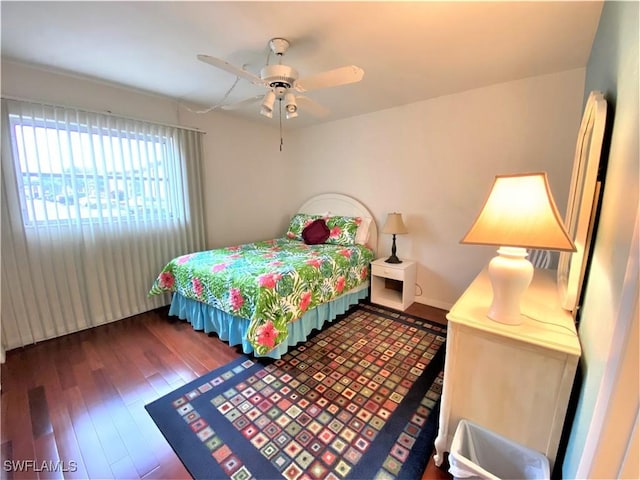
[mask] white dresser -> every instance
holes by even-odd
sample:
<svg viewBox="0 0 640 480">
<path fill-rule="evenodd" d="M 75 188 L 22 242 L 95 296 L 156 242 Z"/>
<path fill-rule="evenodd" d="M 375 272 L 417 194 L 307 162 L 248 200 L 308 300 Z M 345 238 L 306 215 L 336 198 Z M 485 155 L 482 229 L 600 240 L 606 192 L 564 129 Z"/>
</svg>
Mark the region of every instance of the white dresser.
<svg viewBox="0 0 640 480">
<path fill-rule="evenodd" d="M 443 453 L 449 451 L 454 433 L 460 419 L 466 419 L 546 455 L 553 469 L 571 391 L 581 351 L 580 345 L 571 314 L 560 307 L 555 278 L 556 271 L 535 269 L 533 281 L 522 299 L 521 308 L 524 319 L 521 325 L 515 326 L 498 323 L 486 317 L 492 298 L 491 285 L 485 268 L 454 305 L 447 317 L 448 321 L 445 368 L 438 435 L 435 442 L 436 452 L 435 461 L 438 466 L 443 462 Z"/>
</svg>

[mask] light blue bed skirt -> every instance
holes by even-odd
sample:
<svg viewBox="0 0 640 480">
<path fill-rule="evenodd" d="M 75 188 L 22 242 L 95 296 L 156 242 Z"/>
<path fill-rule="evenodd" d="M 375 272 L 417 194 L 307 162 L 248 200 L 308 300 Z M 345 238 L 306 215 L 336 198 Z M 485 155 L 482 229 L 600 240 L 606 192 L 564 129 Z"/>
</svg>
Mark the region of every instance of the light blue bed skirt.
<svg viewBox="0 0 640 480">
<path fill-rule="evenodd" d="M 216 308 L 197 301 L 186 298 L 178 293 L 174 293 L 168 315 L 173 315 L 189 322 L 195 330 L 202 331 L 206 333 L 216 333 L 221 340 L 228 342 L 230 346 L 242 345 L 242 349 L 245 354 L 254 354 L 253 346 L 245 339 L 245 333 L 249 326 L 249 320 L 226 313 Z M 289 347 L 306 340 L 310 333 L 314 330 L 321 330 L 326 322 L 332 322 L 339 315 L 344 314 L 351 306 L 368 297 L 368 281 L 357 289 L 344 294 L 332 301 L 318 306 L 306 313 L 302 318 L 288 325 L 288 338 L 277 347 L 265 355 L 255 355 L 279 359 L 287 351 Z"/>
</svg>

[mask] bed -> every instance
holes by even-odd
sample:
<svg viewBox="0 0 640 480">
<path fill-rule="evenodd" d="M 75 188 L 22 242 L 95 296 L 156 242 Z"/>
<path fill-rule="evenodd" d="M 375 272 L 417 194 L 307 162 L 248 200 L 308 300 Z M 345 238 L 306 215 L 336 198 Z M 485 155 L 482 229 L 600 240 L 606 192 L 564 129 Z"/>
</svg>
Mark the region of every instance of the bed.
<svg viewBox="0 0 640 480">
<path fill-rule="evenodd" d="M 174 258 L 163 268 L 152 285 L 150 295 L 172 293 L 169 314 L 190 322 L 194 329 L 216 334 L 232 346 L 240 345 L 244 353 L 259 357 L 280 358 L 290 347 L 306 340 L 313 330 L 319 330 L 369 295 L 370 261 L 375 259 L 377 243 L 377 228 L 372 215 L 364 205 L 349 196 L 334 193 L 315 196 L 304 203 L 291 219 L 283 237 L 206 251 L 190 253 Z"/>
</svg>

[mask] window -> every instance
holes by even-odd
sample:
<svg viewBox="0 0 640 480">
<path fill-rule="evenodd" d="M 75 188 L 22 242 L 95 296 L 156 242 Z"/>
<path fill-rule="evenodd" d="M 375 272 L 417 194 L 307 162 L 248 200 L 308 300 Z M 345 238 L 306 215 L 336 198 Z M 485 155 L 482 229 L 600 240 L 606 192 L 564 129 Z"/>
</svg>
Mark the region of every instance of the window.
<svg viewBox="0 0 640 480">
<path fill-rule="evenodd" d="M 27 226 L 35 223 L 64 224 L 79 220 L 85 222 L 92 220 L 129 222 L 142 219 L 155 220 L 170 219 L 182 211 L 178 196 L 170 194 L 176 183 L 169 173 L 172 169 L 174 143 L 171 137 L 161 132 L 143 132 L 122 126 L 104 125 L 88 125 L 88 122 L 68 121 L 36 115 L 10 114 L 9 119 L 23 223 Z"/>
<path fill-rule="evenodd" d="M 205 237 L 201 175 L 203 133 L 191 129 L 134 120 L 60 106 L 3 98 L 1 102 L 2 195 L 0 220 L 2 224 L 2 296 L 8 300 L 2 304 L 2 345 L 12 348 L 128 317 L 166 304 L 169 298 L 149 298 L 148 291 L 161 266 L 180 253 L 205 250 Z"/>
</svg>

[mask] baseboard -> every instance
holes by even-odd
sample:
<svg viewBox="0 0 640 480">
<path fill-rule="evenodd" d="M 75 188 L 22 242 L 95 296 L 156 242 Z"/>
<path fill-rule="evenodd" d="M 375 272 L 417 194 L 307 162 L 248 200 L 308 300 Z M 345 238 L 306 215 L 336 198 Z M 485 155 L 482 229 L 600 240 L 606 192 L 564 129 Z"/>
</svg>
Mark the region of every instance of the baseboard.
<svg viewBox="0 0 640 480">
<path fill-rule="evenodd" d="M 425 305 L 437 308 L 448 311 L 450 311 L 453 305 L 453 303 L 444 302 L 434 299 L 427 298 L 422 296 L 416 296 L 414 299 L 415 302 Z"/>
</svg>

